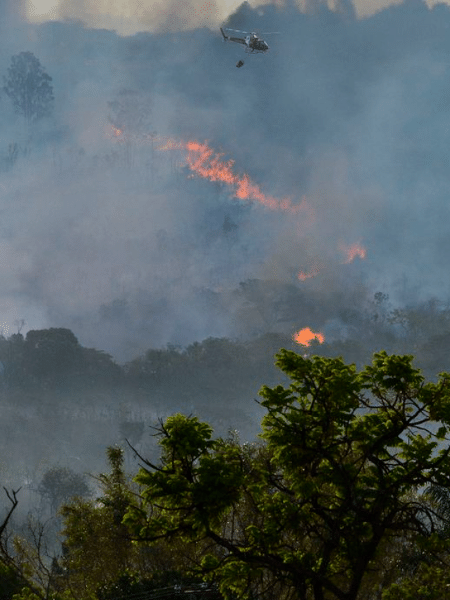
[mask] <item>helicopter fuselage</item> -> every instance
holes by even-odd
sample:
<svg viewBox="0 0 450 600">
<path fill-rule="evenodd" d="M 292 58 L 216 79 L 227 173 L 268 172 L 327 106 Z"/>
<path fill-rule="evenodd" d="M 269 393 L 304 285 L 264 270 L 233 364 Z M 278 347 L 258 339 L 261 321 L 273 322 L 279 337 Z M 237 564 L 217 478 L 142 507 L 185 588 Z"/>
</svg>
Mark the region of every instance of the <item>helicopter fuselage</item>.
<svg viewBox="0 0 450 600">
<path fill-rule="evenodd" d="M 229 36 L 225 34 L 223 28 L 220 28 L 222 34 L 225 41 L 230 41 L 242 44 L 242 45 L 246 46 L 246 52 L 259 52 L 263 53 L 269 50 L 269 46 L 266 41 L 258 37 L 256 33 L 250 33 L 247 35 L 241 37 L 233 36 Z"/>
<path fill-rule="evenodd" d="M 248 36 L 244 39 L 247 46 L 251 52 L 266 52 L 269 48 L 268 43 L 263 40 L 254 35 L 255 36 Z"/>
</svg>

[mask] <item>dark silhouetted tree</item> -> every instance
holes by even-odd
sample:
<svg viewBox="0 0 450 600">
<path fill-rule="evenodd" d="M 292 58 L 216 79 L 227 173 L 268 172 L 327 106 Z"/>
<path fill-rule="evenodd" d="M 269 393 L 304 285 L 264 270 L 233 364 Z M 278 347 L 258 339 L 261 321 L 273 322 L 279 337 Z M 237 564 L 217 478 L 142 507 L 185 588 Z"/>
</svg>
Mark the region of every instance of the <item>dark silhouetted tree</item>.
<svg viewBox="0 0 450 600">
<path fill-rule="evenodd" d="M 58 383 L 65 383 L 69 375 L 74 373 L 80 361 L 82 350 L 76 337 L 71 330 L 64 328 L 52 328 L 40 330 L 31 330 L 27 333 L 24 346 L 25 371 L 43 385 L 52 385 Z"/>
<path fill-rule="evenodd" d="M 11 60 L 11 65 L 8 69 L 8 75 L 4 79 L 4 85 L 3 90 L 12 102 L 16 113 L 22 115 L 25 119 L 28 126 L 33 122 L 50 115 L 53 108 L 53 89 L 51 84 L 52 78 L 48 75 L 38 59 L 33 53 L 28 51 L 13 56 Z"/>
<path fill-rule="evenodd" d="M 39 493 L 50 501 L 52 513 L 56 511 L 63 502 L 67 502 L 73 498 L 90 496 L 91 492 L 84 475 L 76 473 L 69 468 L 65 467 L 54 467 L 45 473 L 38 488 Z"/>
</svg>

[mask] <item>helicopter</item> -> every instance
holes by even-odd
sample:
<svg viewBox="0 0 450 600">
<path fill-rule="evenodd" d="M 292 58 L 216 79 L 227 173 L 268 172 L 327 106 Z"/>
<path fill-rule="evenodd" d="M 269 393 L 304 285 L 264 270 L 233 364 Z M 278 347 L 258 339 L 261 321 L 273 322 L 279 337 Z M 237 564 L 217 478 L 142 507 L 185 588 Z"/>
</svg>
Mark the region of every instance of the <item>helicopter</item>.
<svg viewBox="0 0 450 600">
<path fill-rule="evenodd" d="M 248 53 L 264 53 L 268 51 L 269 47 L 268 43 L 254 32 L 247 32 L 228 28 L 224 28 L 228 31 L 234 32 L 242 35 L 240 36 L 226 35 L 223 28 L 221 26 L 220 30 L 225 41 L 230 41 L 239 43 L 245 46 L 245 51 Z M 241 59 L 236 65 L 238 68 L 243 66 L 244 62 Z M 271 32 L 275 34 L 279 32 Z"/>
</svg>

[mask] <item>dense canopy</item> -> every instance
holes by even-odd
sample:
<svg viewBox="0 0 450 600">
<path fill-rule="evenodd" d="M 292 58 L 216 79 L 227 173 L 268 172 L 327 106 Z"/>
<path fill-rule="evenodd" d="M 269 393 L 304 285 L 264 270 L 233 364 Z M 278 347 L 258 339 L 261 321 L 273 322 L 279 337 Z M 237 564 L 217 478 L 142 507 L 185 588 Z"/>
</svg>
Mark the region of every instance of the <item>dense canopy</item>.
<svg viewBox="0 0 450 600">
<path fill-rule="evenodd" d="M 259 594 L 275 593 L 279 597 L 321 600 L 325 598 L 355 600 L 379 557 L 380 550 L 405 544 L 409 536 L 429 537 L 442 520 L 419 493 L 426 486 L 449 486 L 450 478 L 447 441 L 450 412 L 450 377 L 444 373 L 437 383 L 426 383 L 419 370 L 413 368 L 411 356 L 388 356 L 384 351 L 374 355 L 373 363 L 358 373 L 353 365 L 346 365 L 341 359 L 307 358 L 282 349 L 276 363 L 292 379 L 289 387 L 262 388 L 261 395 L 266 414 L 262 421 L 261 443 L 240 444 L 234 439 L 212 439 L 212 428 L 193 416 L 173 415 L 160 425 L 161 462 L 157 464 L 147 461 L 135 479 L 142 487 L 143 507 L 131 506 L 125 520 L 140 541 L 154 541 L 164 538 L 201 542 L 208 539 L 213 543 L 204 555 L 200 571 L 219 582 L 221 592 L 251 598 L 256 589 Z"/>
</svg>

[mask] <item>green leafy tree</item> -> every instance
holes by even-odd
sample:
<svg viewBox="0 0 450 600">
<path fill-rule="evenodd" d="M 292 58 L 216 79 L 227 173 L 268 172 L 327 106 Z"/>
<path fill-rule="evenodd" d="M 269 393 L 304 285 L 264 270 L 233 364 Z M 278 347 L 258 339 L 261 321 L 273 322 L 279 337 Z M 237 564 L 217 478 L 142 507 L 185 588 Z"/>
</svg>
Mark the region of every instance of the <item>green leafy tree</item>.
<svg viewBox="0 0 450 600">
<path fill-rule="evenodd" d="M 164 571 L 160 573 L 153 574 L 151 578 L 141 578 L 126 572 L 122 574 L 113 582 L 101 587 L 97 591 L 97 596 L 98 600 L 116 600 L 119 598 L 122 600 L 136 600 L 136 598 L 146 598 L 150 599 L 163 598 L 176 598 L 176 600 L 223 600 L 219 591 L 213 586 L 206 586 L 203 582 L 189 578 L 183 577 L 179 571 Z"/>
<path fill-rule="evenodd" d="M 147 460 L 135 479 L 142 487 L 143 506 L 130 506 L 124 520 L 137 538 L 148 543 L 165 538 L 199 543 L 209 539 L 210 547 L 204 550 L 200 569 L 205 577 L 216 580 L 225 596 L 270 597 L 305 600 L 356 600 L 370 585 L 376 589 L 373 574 L 386 552 L 402 551 L 410 536 L 428 538 L 441 520 L 418 491 L 425 485 L 450 486 L 450 468 L 448 439 L 450 416 L 450 375 L 442 374 L 437 383 L 427 383 L 412 363 L 412 356 L 388 356 L 384 351 L 374 355 L 373 363 L 358 373 L 354 365 L 346 365 L 340 358 L 304 357 L 283 349 L 277 356 L 277 364 L 291 380 L 290 386 L 263 387 L 260 393 L 266 413 L 262 421 L 261 444 L 241 445 L 236 440 L 212 439 L 212 428 L 194 417 L 174 415 L 160 425 L 161 461 L 157 465 Z M 392 577 L 397 576 L 395 556 L 391 562 Z"/>
<path fill-rule="evenodd" d="M 183 581 L 182 572 L 187 568 L 185 554 L 191 550 L 183 544 L 169 544 L 163 540 L 154 547 L 150 548 L 144 544 L 136 545 L 129 534 L 128 529 L 122 522 L 129 506 L 137 502 L 137 486 L 130 481 L 124 470 L 124 451 L 118 447 L 108 447 L 107 454 L 110 471 L 96 477 L 101 491 L 101 496 L 94 501 L 78 499 L 62 507 L 60 511 L 63 517 L 63 556 L 59 562 L 62 569 L 61 574 L 53 578 L 54 587 L 60 592 L 70 592 L 71 597 L 87 599 L 92 598 L 103 600 L 110 598 L 125 597 L 143 593 L 158 587 L 172 586 Z"/>
<path fill-rule="evenodd" d="M 403 577 L 399 583 L 394 583 L 385 590 L 382 595 L 382 600 L 450 600 L 450 574 L 448 561 L 444 561 L 439 564 L 429 564 L 424 560 L 410 577 Z"/>
<path fill-rule="evenodd" d="M 52 78 L 48 75 L 38 59 L 33 53 L 29 52 L 22 52 L 12 57 L 11 61 L 11 65 L 8 69 L 7 77 L 4 77 L 4 85 L 3 90 L 12 102 L 15 112 L 23 116 L 28 126 L 33 122 L 50 115 L 53 108 L 53 89 L 51 84 Z"/>
<path fill-rule="evenodd" d="M 450 532 L 450 487 L 432 486 L 426 490 L 425 496 L 429 503 L 431 509 L 438 519 L 435 531 L 431 536 L 425 538 L 419 537 L 413 540 L 407 552 L 403 554 L 399 563 L 399 574 L 394 583 L 383 590 L 382 600 L 450 600 L 450 554 L 449 550 Z"/>
<path fill-rule="evenodd" d="M 11 566 L 0 563 L 0 600 L 11 600 L 14 594 L 18 594 L 26 584 L 26 583 L 17 570 Z"/>
<path fill-rule="evenodd" d="M 100 475 L 97 479 L 103 495 L 94 502 L 80 498 L 62 507 L 60 511 L 63 517 L 64 525 L 62 533 L 64 537 L 64 551 L 62 563 L 65 581 L 60 582 L 60 586 L 67 586 L 82 597 L 94 596 L 97 587 L 115 579 L 119 573 L 133 566 L 131 542 L 124 527 L 121 523 L 131 498 L 123 467 L 123 450 L 116 447 L 110 447 L 107 451 L 110 472 Z"/>
</svg>

